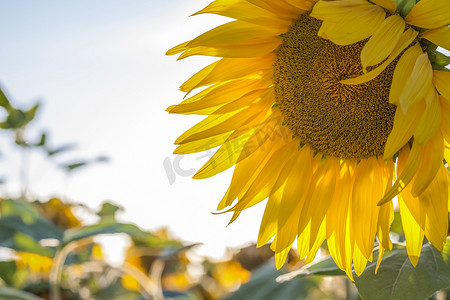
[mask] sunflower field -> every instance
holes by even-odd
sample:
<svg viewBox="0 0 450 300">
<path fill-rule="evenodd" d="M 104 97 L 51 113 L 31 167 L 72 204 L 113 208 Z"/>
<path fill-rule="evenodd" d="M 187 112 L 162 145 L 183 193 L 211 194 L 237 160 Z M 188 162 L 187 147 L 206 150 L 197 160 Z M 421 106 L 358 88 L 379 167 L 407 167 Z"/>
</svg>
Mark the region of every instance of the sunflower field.
<svg viewBox="0 0 450 300">
<path fill-rule="evenodd" d="M 450 280 L 450 243 L 445 244 L 443 251 L 439 251 L 429 243 L 423 243 L 420 260 L 414 268 L 409 259 L 400 214 L 396 211 L 390 234 L 396 239 L 391 249 L 386 251 L 382 264 L 377 263 L 379 248 L 375 248 L 363 274 L 350 280 L 345 272 L 340 269 L 329 255 L 330 251 L 325 242 L 318 249 L 320 259 L 309 264 L 292 249 L 286 256 L 286 262 L 282 268 L 275 268 L 276 256 L 269 245 L 252 245 L 239 249 L 229 249 L 229 253 L 221 261 L 195 255 L 197 244 L 188 244 L 173 237 L 166 227 L 156 231 L 146 231 L 131 223 L 117 221 L 116 215 L 124 208 L 105 201 L 100 209 L 94 210 L 85 205 L 61 198 L 35 199 L 30 186 L 25 184 L 19 197 L 0 199 L 0 279 L 0 299 L 36 300 L 41 299 L 59 300 L 74 299 L 150 299 L 228 299 L 232 300 L 249 299 L 426 299 L 446 299 Z M 0 91 L 0 103 L 7 116 L 1 123 L 3 136 L 16 145 L 18 151 L 44 151 L 49 161 L 58 154 L 70 150 L 69 146 L 49 147 L 45 133 L 33 142 L 23 139 L 39 108 L 37 104 L 27 109 L 19 109 Z M 103 246 L 95 240 L 103 235 L 126 235 L 130 240 L 123 263 L 118 266 L 109 264 L 105 258 Z M 93 160 L 85 160 L 60 165 L 68 173 L 90 164 L 107 161 L 105 155 Z"/>
<path fill-rule="evenodd" d="M 185 98 L 166 109 L 169 114 L 196 115 L 203 118 L 175 139 L 175 155 L 190 155 L 214 150 L 208 161 L 192 174 L 193 179 L 206 179 L 231 169 L 232 177 L 225 194 L 213 199 L 218 204 L 214 214 L 230 214 L 230 223 L 247 218 L 240 215 L 261 203 L 265 206 L 256 243 L 228 249 L 221 259 L 199 254 L 201 243 L 189 242 L 171 232 L 169 219 L 166 227 L 148 230 L 120 216 L 126 208 L 112 201 L 104 201 L 99 208 L 71 199 L 65 194 L 43 197 L 34 192 L 29 167 L 34 153 L 66 179 L 83 175 L 79 171 L 110 163 L 108 153 L 85 159 L 65 160 L 60 158 L 75 152 L 73 144 L 55 145 L 49 141 L 49 133 L 35 128 L 35 118 L 42 109 L 40 104 L 20 105 L 0 88 L 0 141 L 12 147 L 21 159 L 18 164 L 0 171 L 0 300 L 321 300 L 450 300 L 450 291 L 450 0 L 213 0 L 193 16 L 208 14 L 227 18 L 226 22 L 182 43 L 175 41 L 165 54 L 183 60 L 197 55 L 216 59 L 199 69 L 179 87 Z M 125 244 L 120 262 L 111 262 L 104 238 L 118 238 Z M 13 171 L 20 175 L 19 192 L 10 190 L 9 175 Z M 140 202 L 144 210 L 159 210 L 157 202 Z M 196 217 L 186 214 L 185 224 Z"/>
</svg>

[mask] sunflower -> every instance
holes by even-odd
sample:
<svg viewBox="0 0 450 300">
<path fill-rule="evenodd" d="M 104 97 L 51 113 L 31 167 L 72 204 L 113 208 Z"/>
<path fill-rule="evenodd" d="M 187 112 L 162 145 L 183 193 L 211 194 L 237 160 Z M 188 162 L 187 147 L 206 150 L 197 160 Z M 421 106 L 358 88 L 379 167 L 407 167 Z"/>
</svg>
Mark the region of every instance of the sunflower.
<svg viewBox="0 0 450 300">
<path fill-rule="evenodd" d="M 230 186 L 218 206 L 218 211 L 233 212 L 232 223 L 243 210 L 268 199 L 262 220 L 257 245 L 261 246 L 272 240 L 271 248 L 275 251 L 276 267 L 281 268 L 295 240 L 301 257 L 311 263 L 324 240 L 337 265 L 352 278 L 352 269 L 359 276 L 372 256 L 374 245 L 379 247 L 379 264 L 385 250 L 393 247 L 388 234 L 394 218 L 393 199 L 397 199 L 411 263 L 415 266 L 419 258 L 424 236 L 438 249 L 442 251 L 448 231 L 450 138 L 450 72 L 445 66 L 450 59 L 440 52 L 438 46 L 450 50 L 450 6 L 446 0 L 398 1 L 387 0 L 216 0 L 196 14 L 213 13 L 234 19 L 168 51 L 167 55 L 180 54 L 179 60 L 196 54 L 221 58 L 190 77 L 179 89 L 188 94 L 199 87 L 203 89 L 178 104 L 168 108 L 169 113 L 206 115 L 205 119 L 182 134 L 176 141 L 176 154 L 188 154 L 219 147 L 209 161 L 193 177 L 197 179 L 206 178 L 235 166 Z"/>
</svg>

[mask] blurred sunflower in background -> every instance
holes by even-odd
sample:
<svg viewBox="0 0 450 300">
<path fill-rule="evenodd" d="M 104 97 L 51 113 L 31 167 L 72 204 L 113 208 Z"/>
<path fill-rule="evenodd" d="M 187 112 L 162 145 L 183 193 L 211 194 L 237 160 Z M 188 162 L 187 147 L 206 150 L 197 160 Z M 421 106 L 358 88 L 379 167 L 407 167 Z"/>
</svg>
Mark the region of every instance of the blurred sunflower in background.
<svg viewBox="0 0 450 300">
<path fill-rule="evenodd" d="M 352 278 L 352 265 L 357 276 L 361 274 L 372 254 L 376 238 L 380 248 L 379 263 L 385 249 L 392 249 L 389 233 L 394 216 L 393 198 L 397 196 L 411 264 L 417 265 L 424 236 L 439 250 L 443 249 L 448 230 L 450 137 L 450 73 L 446 66 L 450 60 L 438 51 L 438 46 L 450 50 L 450 6 L 448 0 L 397 1 L 392 0 L 216 0 L 196 14 L 213 13 L 234 19 L 168 51 L 167 55 L 180 54 L 179 60 L 196 54 L 222 58 L 197 72 L 179 88 L 188 94 L 200 87 L 202 91 L 167 109 L 170 113 L 207 115 L 205 119 L 181 135 L 176 141 L 176 154 L 194 153 L 220 146 L 214 156 L 193 176 L 197 179 L 207 178 L 236 165 L 230 186 L 217 209 L 234 212 L 231 222 L 244 210 L 268 198 L 258 238 L 258 247 L 272 240 L 277 268 L 281 268 L 296 238 L 300 257 L 312 261 L 322 243 L 327 240 L 328 248 L 337 265 Z"/>
</svg>

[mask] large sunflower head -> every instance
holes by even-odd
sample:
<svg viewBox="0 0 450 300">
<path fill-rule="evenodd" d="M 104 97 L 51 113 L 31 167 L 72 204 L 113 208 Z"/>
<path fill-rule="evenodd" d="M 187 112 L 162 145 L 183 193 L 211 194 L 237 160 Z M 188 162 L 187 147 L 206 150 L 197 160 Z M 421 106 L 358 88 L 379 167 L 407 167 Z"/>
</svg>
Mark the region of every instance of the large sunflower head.
<svg viewBox="0 0 450 300">
<path fill-rule="evenodd" d="M 397 1 L 389 0 L 216 0 L 198 13 L 213 13 L 236 19 L 169 50 L 168 54 L 180 54 L 179 59 L 194 55 L 216 56 L 220 59 L 199 71 L 180 87 L 187 94 L 203 86 L 201 91 L 168 109 L 169 113 L 206 115 L 205 119 L 181 135 L 176 141 L 176 154 L 194 153 L 220 146 L 213 157 L 195 174 L 194 178 L 210 177 L 235 165 L 232 181 L 217 209 L 233 212 L 232 222 L 242 211 L 268 198 L 258 238 L 259 247 L 271 240 L 278 268 L 282 266 L 293 243 L 297 240 L 299 254 L 309 262 L 313 260 L 320 245 L 327 239 L 328 248 L 337 265 L 352 278 L 352 267 L 357 275 L 361 274 L 372 254 L 374 243 L 379 243 L 380 260 L 385 249 L 392 249 L 389 233 L 394 214 L 393 198 L 397 196 L 411 264 L 417 265 L 424 236 L 438 249 L 442 250 L 447 234 L 448 224 L 450 140 L 450 73 L 446 66 L 450 59 L 438 51 L 438 46 L 450 50 L 450 6 L 446 0 Z"/>
</svg>

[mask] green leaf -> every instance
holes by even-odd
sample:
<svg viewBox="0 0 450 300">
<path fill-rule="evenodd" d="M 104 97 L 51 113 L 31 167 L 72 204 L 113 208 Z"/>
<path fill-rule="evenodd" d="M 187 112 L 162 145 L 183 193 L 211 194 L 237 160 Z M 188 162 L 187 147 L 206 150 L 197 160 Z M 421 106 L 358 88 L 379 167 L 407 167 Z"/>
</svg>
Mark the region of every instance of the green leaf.
<svg viewBox="0 0 450 300">
<path fill-rule="evenodd" d="M 14 250 L 22 251 L 27 252 L 38 254 L 44 256 L 50 257 L 54 257 L 56 251 L 53 249 L 41 246 L 38 241 L 37 241 L 30 236 L 26 234 L 20 232 L 16 232 L 13 237 L 14 243 Z"/>
<path fill-rule="evenodd" d="M 345 272 L 340 269 L 335 263 L 333 259 L 330 256 L 325 259 L 316 263 L 300 269 L 300 270 L 289 273 L 283 276 L 286 280 L 290 280 L 292 278 L 297 276 L 302 277 L 312 275 L 335 276 L 346 275 Z"/>
<path fill-rule="evenodd" d="M 199 243 L 195 244 L 191 244 L 186 246 L 179 246 L 165 247 L 164 250 L 158 255 L 161 255 L 157 258 L 164 261 L 168 260 L 175 259 L 179 254 L 188 250 L 201 244 Z"/>
<path fill-rule="evenodd" d="M 38 241 L 42 239 L 56 239 L 61 241 L 63 236 L 63 231 L 53 223 L 41 216 L 34 206 L 30 203 L 18 200 L 6 199 L 1 202 L 1 209 L 2 213 L 0 216 L 0 245 L 5 241 L 3 240 L 12 238 L 17 231 L 28 235 Z"/>
<path fill-rule="evenodd" d="M 431 43 L 432 42 L 424 41 L 428 44 L 425 44 L 427 53 L 431 63 L 434 70 L 449 71 L 450 71 L 447 67 L 450 63 L 450 57 L 442 53 L 437 50 L 437 46 Z"/>
<path fill-rule="evenodd" d="M 14 276 L 16 272 L 17 268 L 16 266 L 16 262 L 12 261 L 0 261 L 0 277 L 5 283 L 9 285 L 13 285 L 14 281 Z"/>
<path fill-rule="evenodd" d="M 48 156 L 53 156 L 73 149 L 77 146 L 74 144 L 68 144 L 52 149 L 46 149 Z"/>
<path fill-rule="evenodd" d="M 52 224 L 43 219 L 38 219 L 33 223 L 26 223 L 18 216 L 9 216 L 7 217 L 0 218 L 0 246 L 20 251 L 26 251 L 48 256 L 52 257 L 54 254 L 49 252 L 50 248 L 41 247 L 38 242 L 43 239 L 51 239 L 62 240 L 62 230 L 61 230 Z"/>
<path fill-rule="evenodd" d="M 434 63 L 440 66 L 446 66 L 450 64 L 450 57 L 438 51 L 437 50 Z"/>
<path fill-rule="evenodd" d="M 3 217 L 10 216 L 19 216 L 26 222 L 32 223 L 38 218 L 40 217 L 39 213 L 35 207 L 31 203 L 19 200 L 7 199 L 1 201 L 1 211 Z"/>
<path fill-rule="evenodd" d="M 1 88 L 0 89 L 0 106 L 5 108 L 8 112 L 11 108 L 11 105 L 9 101 L 5 95 Z"/>
<path fill-rule="evenodd" d="M 44 300 L 44 299 L 29 293 L 19 290 L 7 287 L 0 287 L 0 300 Z"/>
<path fill-rule="evenodd" d="M 46 142 L 47 136 L 45 132 L 44 131 L 41 135 L 39 142 L 34 145 L 38 147 L 44 146 Z"/>
<path fill-rule="evenodd" d="M 26 123 L 27 116 L 26 116 L 25 112 L 19 109 L 11 109 L 7 118 L 6 121 L 8 128 L 13 129 L 19 129 L 23 127 Z"/>
<path fill-rule="evenodd" d="M 24 112 L 25 116 L 25 124 L 23 125 L 26 125 L 32 121 L 35 117 L 36 113 L 40 106 L 40 104 L 38 103 L 36 104 L 28 110 Z"/>
<path fill-rule="evenodd" d="M 65 232 L 63 242 L 68 243 L 85 238 L 103 234 L 110 234 L 123 233 L 133 236 L 145 238 L 150 235 L 150 234 L 139 229 L 136 225 L 113 222 L 101 222 L 101 223 L 68 230 Z"/>
<path fill-rule="evenodd" d="M 285 272 L 279 270 L 277 271 L 273 264 L 266 264 L 253 272 L 251 280 L 234 293 L 225 299 L 228 300 L 243 300 L 280 299 L 298 300 L 302 299 L 306 299 L 309 294 L 309 291 L 317 287 L 319 280 L 318 278 L 311 277 L 305 278 L 297 277 L 289 281 L 281 282 L 277 282 L 277 278 Z"/>
<path fill-rule="evenodd" d="M 419 0 L 395 0 L 397 3 L 397 9 L 400 13 L 400 15 L 404 18 L 406 17 L 413 7 Z"/>
<path fill-rule="evenodd" d="M 94 161 L 99 163 L 102 162 L 106 163 L 110 161 L 110 158 L 109 157 L 104 155 L 101 155 L 97 157 L 94 160 Z"/>
<path fill-rule="evenodd" d="M 401 216 L 399 212 L 395 212 L 394 215 L 394 220 L 391 226 L 391 231 L 390 229 L 391 234 L 396 234 L 397 236 L 397 241 L 400 242 L 404 242 L 405 240 L 405 238 L 401 221 Z"/>
<path fill-rule="evenodd" d="M 87 165 L 89 163 L 86 161 L 82 161 L 78 162 L 69 164 L 63 164 L 60 166 L 67 170 L 69 172 L 79 168 Z"/>
<path fill-rule="evenodd" d="M 82 160 L 72 163 L 61 164 L 60 167 L 61 167 L 67 171 L 70 172 L 81 167 L 88 166 L 86 165 L 91 165 L 95 163 L 108 162 L 109 160 L 109 158 L 105 156 L 99 156 L 95 158 L 90 160 Z"/>
<path fill-rule="evenodd" d="M 445 288 L 450 287 L 450 243 L 448 240 L 442 252 L 440 252 L 430 244 L 425 244 L 422 248 L 422 253 L 415 269 L 409 260 L 406 249 L 396 249 L 383 259 L 377 274 L 375 276 L 376 260 L 369 263 L 362 275 L 355 278 L 355 283 L 361 296 L 365 300 L 422 300 L 427 299 L 437 291 Z"/>
<path fill-rule="evenodd" d="M 115 216 L 117 212 L 123 210 L 123 208 L 108 202 L 106 202 L 102 204 L 102 208 L 101 209 L 97 214 L 99 216 L 103 219 L 106 218 L 115 219 Z"/>
</svg>

